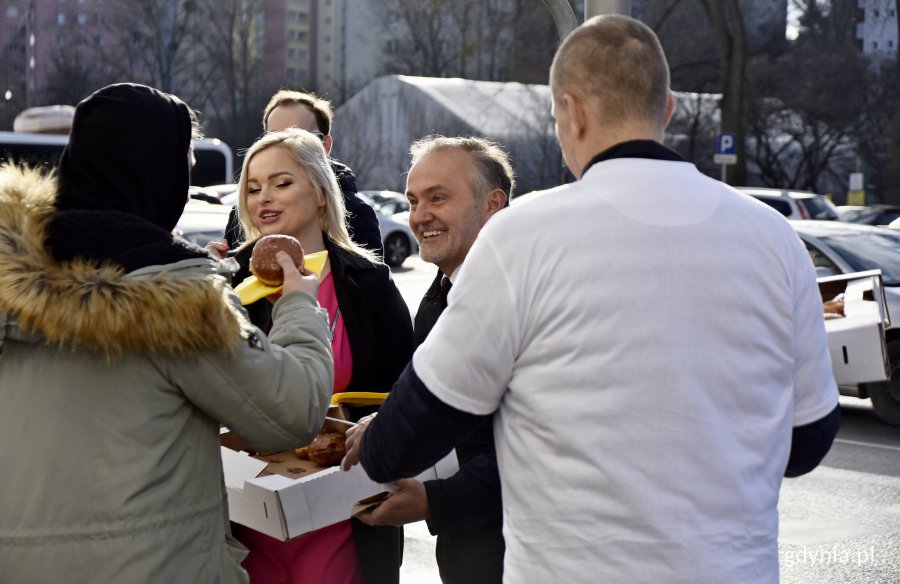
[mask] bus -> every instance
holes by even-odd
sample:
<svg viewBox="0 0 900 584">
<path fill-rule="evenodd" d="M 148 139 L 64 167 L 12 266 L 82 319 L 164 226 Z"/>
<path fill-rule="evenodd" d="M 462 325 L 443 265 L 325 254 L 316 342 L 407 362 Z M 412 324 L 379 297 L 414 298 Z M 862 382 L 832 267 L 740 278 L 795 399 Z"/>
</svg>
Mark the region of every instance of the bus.
<svg viewBox="0 0 900 584">
<path fill-rule="evenodd" d="M 0 162 L 11 161 L 18 164 L 26 164 L 33 167 L 40 167 L 48 170 L 56 167 L 68 139 L 69 135 L 0 131 Z M 207 186 L 234 182 L 232 149 L 225 143 L 218 139 L 203 138 L 193 141 L 196 164 L 191 173 L 191 184 L 195 186 Z"/>
</svg>

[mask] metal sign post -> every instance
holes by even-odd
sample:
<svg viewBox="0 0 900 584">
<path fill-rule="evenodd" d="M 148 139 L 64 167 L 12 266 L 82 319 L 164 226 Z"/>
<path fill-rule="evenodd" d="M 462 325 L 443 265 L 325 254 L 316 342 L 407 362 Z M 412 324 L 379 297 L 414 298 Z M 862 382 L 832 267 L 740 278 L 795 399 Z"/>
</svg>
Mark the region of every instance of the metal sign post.
<svg viewBox="0 0 900 584">
<path fill-rule="evenodd" d="M 721 181 L 726 183 L 726 171 L 728 165 L 732 165 L 737 163 L 737 148 L 736 135 L 733 133 L 721 133 L 717 135 L 716 144 L 716 152 L 713 159 L 715 163 L 721 165 Z"/>
<path fill-rule="evenodd" d="M 604 14 L 618 14 L 631 15 L 631 0 L 585 0 L 584 14 L 586 20 L 594 16 Z"/>
</svg>

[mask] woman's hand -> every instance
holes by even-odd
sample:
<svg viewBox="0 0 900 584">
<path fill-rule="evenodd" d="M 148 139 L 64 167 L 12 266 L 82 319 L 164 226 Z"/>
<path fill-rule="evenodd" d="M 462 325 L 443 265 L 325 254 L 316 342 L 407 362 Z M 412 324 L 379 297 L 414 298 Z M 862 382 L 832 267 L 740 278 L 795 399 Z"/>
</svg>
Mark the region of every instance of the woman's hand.
<svg viewBox="0 0 900 584">
<path fill-rule="evenodd" d="M 226 238 L 222 242 L 210 241 L 204 248 L 209 252 L 215 257 L 219 259 L 225 259 L 230 248 Z"/>
</svg>

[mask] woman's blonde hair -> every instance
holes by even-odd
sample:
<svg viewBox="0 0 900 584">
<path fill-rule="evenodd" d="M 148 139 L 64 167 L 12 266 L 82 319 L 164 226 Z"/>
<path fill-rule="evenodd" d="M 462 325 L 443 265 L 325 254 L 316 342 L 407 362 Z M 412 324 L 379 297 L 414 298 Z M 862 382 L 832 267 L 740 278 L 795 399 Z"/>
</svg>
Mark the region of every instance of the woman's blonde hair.
<svg viewBox="0 0 900 584">
<path fill-rule="evenodd" d="M 261 233 L 250 221 L 247 204 L 248 190 L 247 179 L 249 163 L 256 154 L 267 149 L 275 147 L 283 149 L 304 171 L 318 198 L 325 201 L 325 205 L 319 209 L 319 224 L 322 231 L 333 243 L 350 252 L 375 262 L 380 262 L 374 252 L 360 246 L 351 240 L 347 227 L 344 197 L 339 187 L 329 159 L 319 138 L 310 132 L 296 128 L 289 128 L 282 131 L 267 133 L 253 144 L 246 152 L 238 185 L 238 211 L 240 222 L 249 243 L 260 237 Z"/>
</svg>

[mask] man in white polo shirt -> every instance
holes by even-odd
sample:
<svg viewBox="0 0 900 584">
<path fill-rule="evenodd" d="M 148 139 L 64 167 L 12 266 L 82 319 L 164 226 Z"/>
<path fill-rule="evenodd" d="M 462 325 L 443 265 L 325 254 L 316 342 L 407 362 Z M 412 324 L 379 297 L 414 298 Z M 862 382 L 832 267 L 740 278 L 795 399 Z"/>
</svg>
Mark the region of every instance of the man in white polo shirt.
<svg viewBox="0 0 900 584">
<path fill-rule="evenodd" d="M 708 177 L 661 144 L 674 105 L 665 57 L 652 30 L 625 16 L 601 16 L 584 23 L 561 44 L 550 71 L 553 111 L 564 158 L 578 180 L 495 216 L 479 235 L 450 293 L 447 308 L 371 424 L 351 434 L 346 466 L 359 459 L 372 479 L 384 481 L 413 475 L 440 457 L 484 417 L 492 414 L 503 497 L 506 582 L 609 582 L 762 584 L 779 582 L 777 499 L 782 478 L 808 472 L 823 459 L 839 427 L 838 395 L 827 350 L 821 302 L 810 258 L 789 224 L 772 209 Z"/>
</svg>

